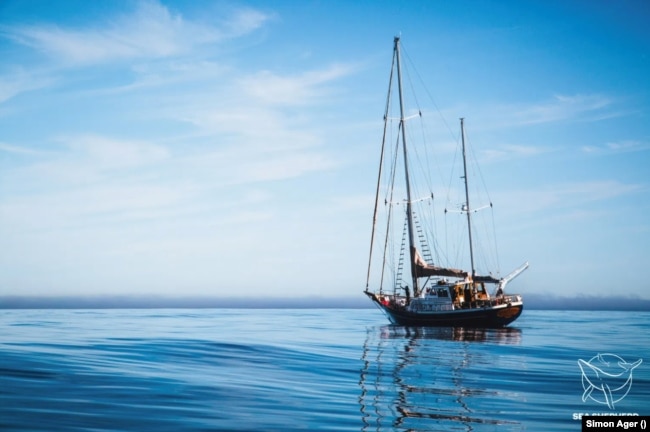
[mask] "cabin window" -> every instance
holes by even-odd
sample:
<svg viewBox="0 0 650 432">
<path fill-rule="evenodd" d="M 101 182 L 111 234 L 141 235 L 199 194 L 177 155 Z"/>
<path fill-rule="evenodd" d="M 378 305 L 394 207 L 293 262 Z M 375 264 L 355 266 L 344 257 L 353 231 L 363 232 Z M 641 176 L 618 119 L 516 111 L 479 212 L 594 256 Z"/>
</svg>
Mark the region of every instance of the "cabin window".
<svg viewBox="0 0 650 432">
<path fill-rule="evenodd" d="M 439 297 L 449 297 L 448 292 L 446 288 L 440 288 L 437 290 L 438 296 Z"/>
</svg>

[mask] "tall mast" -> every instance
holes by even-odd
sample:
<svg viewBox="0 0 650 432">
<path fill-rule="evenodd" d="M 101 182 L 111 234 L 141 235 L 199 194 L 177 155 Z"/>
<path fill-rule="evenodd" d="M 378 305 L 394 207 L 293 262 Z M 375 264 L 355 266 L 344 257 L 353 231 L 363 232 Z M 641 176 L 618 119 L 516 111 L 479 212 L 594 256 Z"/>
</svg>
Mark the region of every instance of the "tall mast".
<svg viewBox="0 0 650 432">
<path fill-rule="evenodd" d="M 460 118 L 461 131 L 462 145 L 462 150 L 463 162 L 464 174 L 463 178 L 464 180 L 466 200 L 466 209 L 467 219 L 469 240 L 470 262 L 471 260 L 472 277 L 475 277 L 475 272 L 473 250 L 472 234 L 471 225 L 471 211 L 469 198 L 467 169 L 466 158 L 465 136 L 464 129 L 464 118 Z"/>
<path fill-rule="evenodd" d="M 401 70 L 399 37 L 395 37 L 394 42 L 394 48 L 396 60 L 400 109 L 400 121 L 402 136 L 402 142 L 404 163 L 405 179 L 407 198 L 406 210 L 407 216 L 407 223 L 409 238 L 409 247 L 414 296 L 419 296 L 419 290 L 415 262 L 415 255 L 416 253 L 411 198 L 410 182 L 408 165 L 407 148 L 405 125 L 405 118 L 403 98 Z"/>
</svg>

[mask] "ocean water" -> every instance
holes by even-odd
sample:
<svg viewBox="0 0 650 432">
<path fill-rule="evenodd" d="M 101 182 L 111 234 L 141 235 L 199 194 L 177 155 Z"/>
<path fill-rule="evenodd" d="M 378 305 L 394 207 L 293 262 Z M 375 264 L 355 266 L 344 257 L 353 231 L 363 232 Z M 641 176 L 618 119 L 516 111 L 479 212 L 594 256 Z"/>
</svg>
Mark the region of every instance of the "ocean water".
<svg viewBox="0 0 650 432">
<path fill-rule="evenodd" d="M 446 328 L 410 328 L 391 326 L 378 310 L 324 309 L 235 309 L 151 310 L 0 310 L 0 431 L 271 431 L 316 430 L 378 431 L 580 430 L 580 413 L 625 413 L 650 414 L 650 313 L 527 311 L 507 329 L 477 330 Z M 603 391 L 595 389 L 582 401 L 587 386 L 578 363 L 580 359 L 592 364 L 602 360 L 615 370 L 623 360 L 622 377 L 610 379 L 612 407 L 608 406 Z"/>
</svg>

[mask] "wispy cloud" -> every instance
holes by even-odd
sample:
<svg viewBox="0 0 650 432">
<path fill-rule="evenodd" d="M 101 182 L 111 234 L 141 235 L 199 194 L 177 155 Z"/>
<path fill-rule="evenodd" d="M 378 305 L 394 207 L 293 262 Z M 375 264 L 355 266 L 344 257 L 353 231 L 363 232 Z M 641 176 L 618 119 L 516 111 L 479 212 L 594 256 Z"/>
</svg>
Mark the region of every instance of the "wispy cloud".
<svg viewBox="0 0 650 432">
<path fill-rule="evenodd" d="M 125 140 L 121 140 L 95 135 L 81 135 L 62 139 L 65 143 L 69 150 L 82 156 L 86 162 L 102 168 L 113 168 L 136 167 L 165 159 L 170 156 L 167 149 L 161 146 L 145 141 Z"/>
<path fill-rule="evenodd" d="M 229 17 L 224 23 L 224 30 L 222 34 L 223 37 L 238 37 L 249 33 L 261 27 L 264 23 L 273 18 L 273 16 L 251 8 L 244 8 L 242 9 L 238 9 L 235 14 Z"/>
<path fill-rule="evenodd" d="M 571 120 L 590 121 L 601 120 L 605 118 L 615 117 L 621 115 L 611 107 L 615 103 L 611 98 L 598 94 L 579 94 L 575 95 L 556 95 L 550 100 L 541 102 L 525 107 L 521 107 L 512 113 L 515 122 L 521 125 L 529 125 Z"/>
<path fill-rule="evenodd" d="M 60 61 L 73 64 L 93 64 L 123 59 L 168 57 L 183 54 L 203 44 L 216 42 L 232 37 L 240 36 L 258 28 L 270 17 L 251 9 L 238 10 L 226 20 L 221 28 L 184 19 L 180 14 L 174 14 L 166 7 L 154 1 L 144 1 L 137 4 L 134 14 L 124 15 L 103 25 L 84 28 L 64 28 L 51 24 L 7 27 L 2 28 L 5 35 L 17 42 L 35 49 Z"/>
<path fill-rule="evenodd" d="M 322 87 L 335 80 L 350 74 L 355 68 L 350 65 L 337 64 L 324 69 L 309 71 L 295 76 L 283 76 L 268 71 L 264 71 L 242 78 L 239 84 L 244 92 L 259 102 L 272 105 L 303 105 L 318 100 L 325 95 Z"/>
<path fill-rule="evenodd" d="M 285 75 L 266 71 L 240 76 L 231 73 L 220 75 L 219 86 L 215 88 L 213 81 L 205 84 L 209 91 L 192 92 L 179 95 L 168 105 L 174 108 L 162 108 L 164 115 L 189 124 L 195 132 L 204 134 L 215 143 L 214 147 L 205 153 L 188 158 L 188 163 L 195 164 L 195 169 L 218 171 L 222 184 L 238 184 L 292 178 L 319 171 L 335 169 L 341 164 L 322 145 L 328 133 L 326 124 L 318 121 L 314 114 L 302 114 L 298 111 L 305 105 L 320 106 L 331 96 L 336 94 L 337 80 L 350 73 L 355 68 L 337 65 L 314 69 L 298 75 Z"/>
<path fill-rule="evenodd" d="M 189 58 L 179 59 L 175 58 L 165 61 L 141 62 L 129 65 L 129 69 L 132 74 L 132 80 L 122 85 L 111 85 L 103 88 L 83 91 L 85 96 L 95 96 L 130 95 L 140 92 L 153 91 L 164 87 L 172 94 L 174 88 L 178 89 L 183 86 L 205 87 L 206 83 L 211 83 L 237 73 L 233 69 L 225 65 L 199 58 Z"/>
<path fill-rule="evenodd" d="M 118 139 L 89 134 L 65 136 L 58 139 L 59 145 L 47 151 L 12 145 L 0 147 L 25 154 L 32 154 L 41 156 L 30 163 L 16 167 L 8 167 L 5 171 L 4 181 L 6 185 L 35 185 L 45 193 L 50 193 L 57 188 L 73 188 L 100 180 L 106 181 L 114 177 L 124 177 L 130 173 L 161 162 L 170 157 L 167 149 L 159 145 L 144 141 Z"/>
<path fill-rule="evenodd" d="M 258 142 L 248 144 L 244 143 L 229 146 L 180 158 L 172 162 L 176 168 L 187 175 L 193 182 L 206 183 L 212 187 L 222 187 L 238 185 L 244 185 L 295 178 L 321 171 L 328 171 L 340 167 L 340 162 L 318 147 L 293 148 L 280 145 L 274 147 L 274 143 Z"/>
<path fill-rule="evenodd" d="M 480 160 L 483 162 L 490 162 L 524 158 L 529 158 L 555 151 L 548 147 L 525 145 L 502 145 L 481 151 Z"/>
<path fill-rule="evenodd" d="M 310 114 L 296 115 L 296 108 L 319 104 L 336 90 L 336 81 L 354 71 L 354 67 L 340 64 L 328 65 L 301 73 L 285 74 L 267 70 L 241 72 L 225 61 L 217 63 L 198 47 L 247 34 L 261 27 L 271 16 L 252 9 L 238 9 L 211 24 L 190 21 L 155 2 L 139 3 L 135 13 L 84 28 L 63 28 L 49 25 L 2 28 L 17 42 L 57 58 L 49 67 L 82 70 L 93 64 L 105 63 L 126 73 L 126 81 L 94 80 L 86 75 L 83 88 L 67 84 L 70 75 L 62 76 L 62 92 L 73 87 L 75 102 L 105 117 L 103 132 L 94 131 L 93 125 L 68 124 L 60 135 L 42 137 L 37 150 L 3 142 L 0 151 L 15 153 L 34 154 L 47 146 L 49 152 L 19 166 L 8 166 L 2 176 L 7 196 L 2 208 L 4 219 L 26 229 L 102 226 L 116 222 L 151 220 L 172 224 L 178 217 L 187 221 L 199 214 L 206 221 L 209 207 L 211 220 L 242 222 L 268 218 L 273 206 L 268 198 L 253 205 L 235 197 L 263 183 L 266 190 L 270 182 L 301 177 L 311 173 L 335 169 L 341 163 L 321 146 L 324 132 Z M 106 131 L 139 121 L 143 118 L 162 126 L 172 121 L 171 133 L 142 140 L 129 137 L 128 131 L 121 137 L 110 136 Z M 213 202 L 240 202 L 242 207 L 215 209 Z M 13 193 L 28 190 L 30 194 Z"/>
<path fill-rule="evenodd" d="M 16 145 L 0 142 L 0 154 L 3 152 L 11 154 L 17 154 L 21 155 L 32 156 L 47 155 L 48 153 L 44 151 L 37 150 Z"/>
<path fill-rule="evenodd" d="M 623 141 L 609 142 L 600 146 L 583 146 L 582 151 L 586 153 L 598 155 L 607 155 L 620 153 L 641 152 L 650 150 L 650 141 L 628 140 L 621 140 Z"/>
<path fill-rule="evenodd" d="M 625 183 L 615 180 L 604 180 L 600 181 L 575 182 L 560 184 L 554 184 L 531 190 L 509 191 L 507 196 L 502 197 L 504 201 L 511 201 L 522 212 L 528 212 L 555 211 L 581 208 L 590 203 L 612 200 L 619 197 L 640 192 L 647 188 L 641 184 Z"/>
<path fill-rule="evenodd" d="M 562 122 L 591 122 L 620 117 L 630 113 L 620 107 L 620 101 L 613 97 L 596 93 L 585 93 L 572 95 L 556 94 L 544 100 L 514 103 L 498 103 L 470 108 L 480 112 L 473 114 L 473 118 L 479 119 L 479 127 L 486 129 L 499 129 L 526 126 L 541 125 Z"/>
<path fill-rule="evenodd" d="M 28 72 L 21 68 L 19 68 L 0 76 L 0 104 L 4 103 L 19 94 L 29 91 L 35 90 L 46 87 L 52 84 L 55 80 L 54 78 L 40 75 L 32 72 Z"/>
<path fill-rule="evenodd" d="M 40 151 L 0 142 L 0 151 L 37 157 L 17 166 L 7 166 L 3 173 L 4 202 L 0 203 L 0 212 L 5 222 L 17 229 L 33 229 L 97 226 L 119 222 L 132 222 L 148 219 L 168 223 L 179 217 L 188 220 L 216 205 L 222 207 L 211 219 L 225 221 L 231 220 L 241 222 L 252 217 L 268 216 L 268 209 L 260 205 L 269 200 L 268 192 L 260 192 L 253 195 L 244 186 L 262 184 L 268 189 L 268 182 L 295 178 L 314 172 L 332 169 L 339 165 L 337 161 L 325 153 L 316 149 L 263 148 L 257 144 L 204 149 L 193 154 L 174 155 L 171 148 L 157 143 L 87 134 L 59 138 L 59 149 Z M 216 202 L 235 202 L 242 205 L 207 204 Z"/>
<path fill-rule="evenodd" d="M 51 86 L 55 84 L 65 87 L 72 77 L 68 74 L 64 76 L 61 70 L 79 69 L 99 64 L 127 67 L 130 73 L 115 75 L 129 77 L 132 81 L 127 83 L 115 81 L 104 83 L 105 88 L 84 91 L 102 94 L 124 93 L 160 86 L 217 76 L 224 67 L 195 56 L 202 47 L 218 44 L 230 39 L 244 36 L 262 27 L 272 16 L 250 8 L 233 8 L 215 11 L 220 19 L 211 21 L 187 18 L 154 1 L 142 1 L 135 4 L 134 10 L 103 22 L 92 22 L 84 27 L 66 27 L 48 22 L 25 25 L 0 25 L 0 36 L 45 55 L 47 61 L 37 66 L 23 67 L 6 63 L 0 71 L 0 105 L 22 93 Z"/>
<path fill-rule="evenodd" d="M 142 104 L 130 114 L 129 121 L 135 116 L 176 121 L 189 126 L 186 135 L 210 141 L 210 145 L 197 150 L 194 145 L 173 155 L 169 149 L 159 144 L 111 138 L 98 133 L 78 132 L 57 140 L 62 146 L 60 155 L 34 164 L 31 168 L 58 178 L 104 178 L 109 170 L 127 173 L 143 164 L 153 171 L 167 163 L 186 173 L 194 172 L 204 182 L 209 171 L 211 180 L 223 184 L 238 184 L 294 177 L 335 167 L 337 162 L 324 152 L 316 149 L 322 139 L 308 116 L 301 116 L 287 110 L 309 104 L 321 103 L 333 90 L 327 87 L 338 79 L 353 72 L 354 67 L 340 64 L 323 67 L 292 75 L 285 75 L 267 70 L 243 74 L 224 63 L 217 64 L 194 49 L 203 44 L 217 43 L 225 39 L 245 35 L 263 26 L 272 16 L 250 8 L 231 9 L 214 23 L 191 21 L 156 2 L 140 2 L 134 13 L 84 28 L 62 28 L 50 25 L 4 27 L 2 31 L 17 41 L 63 60 L 68 68 L 82 68 L 90 64 L 109 62 L 129 69 L 131 82 L 100 81 L 102 88 L 74 90 L 78 99 L 103 97 L 93 102 L 93 110 L 101 111 L 108 97 L 116 96 L 109 122 L 119 122 L 123 112 L 115 111 L 129 95 L 129 111 L 136 104 Z M 12 146 L 14 153 L 20 147 Z"/>
</svg>

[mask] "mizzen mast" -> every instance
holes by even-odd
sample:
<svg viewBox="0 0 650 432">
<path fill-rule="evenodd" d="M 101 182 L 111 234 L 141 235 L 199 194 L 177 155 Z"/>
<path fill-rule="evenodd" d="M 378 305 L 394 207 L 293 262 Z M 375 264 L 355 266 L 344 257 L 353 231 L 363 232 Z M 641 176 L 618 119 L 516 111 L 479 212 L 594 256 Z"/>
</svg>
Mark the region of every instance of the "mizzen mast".
<svg viewBox="0 0 650 432">
<path fill-rule="evenodd" d="M 472 235 L 471 222 L 471 210 L 469 198 L 468 177 L 467 171 L 466 154 L 465 138 L 464 127 L 464 118 L 460 118 L 461 131 L 462 151 L 463 161 L 464 177 L 463 175 L 465 190 L 465 195 L 466 201 L 464 210 L 466 211 L 467 219 L 469 242 L 469 249 L 470 255 L 471 269 L 472 279 L 476 273 L 475 271 L 473 249 Z"/>
</svg>

